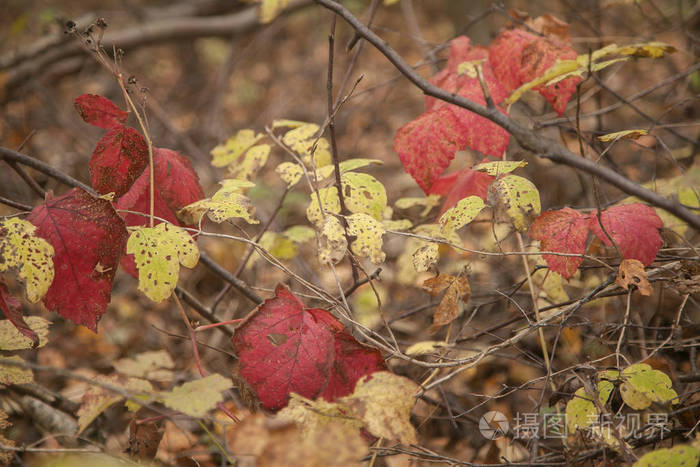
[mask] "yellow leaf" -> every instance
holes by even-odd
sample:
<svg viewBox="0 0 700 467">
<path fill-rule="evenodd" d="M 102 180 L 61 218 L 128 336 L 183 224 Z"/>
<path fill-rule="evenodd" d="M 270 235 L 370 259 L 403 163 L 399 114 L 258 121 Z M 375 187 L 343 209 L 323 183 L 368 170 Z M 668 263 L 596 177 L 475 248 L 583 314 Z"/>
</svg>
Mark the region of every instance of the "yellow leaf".
<svg viewBox="0 0 700 467">
<path fill-rule="evenodd" d="M 19 332 L 15 326 L 8 320 L 0 320 L 0 350 L 6 351 L 11 350 L 20 350 L 32 348 L 33 342 L 30 338 Z M 36 316 L 30 316 L 25 318 L 27 325 L 36 333 L 39 338 L 39 342 L 37 347 L 42 347 L 46 345 L 48 341 L 49 327 L 51 323 L 43 318 Z"/>
<path fill-rule="evenodd" d="M 331 163 L 330 145 L 325 138 L 317 138 L 316 136 L 319 130 L 319 126 L 311 123 L 306 123 L 287 132 L 282 139 L 283 143 L 299 154 L 306 165 L 312 167 L 311 160 L 313 150 L 313 165 L 317 168 L 325 166 Z"/>
<path fill-rule="evenodd" d="M 340 398 L 340 403 L 348 407 L 352 415 L 362 420 L 369 432 L 375 436 L 384 438 L 388 440 L 396 440 L 407 445 L 416 443 L 416 432 L 410 421 L 410 414 L 415 402 L 415 396 L 420 388 L 417 384 L 407 378 L 389 372 L 379 371 L 365 377 L 357 382 L 353 394 Z"/>
<path fill-rule="evenodd" d="M 202 215 L 206 212 L 212 221 L 219 223 L 235 218 L 241 218 L 250 224 L 256 224 L 260 222 L 252 217 L 254 210 L 250 201 L 241 191 L 245 188 L 254 186 L 254 184 L 245 180 L 231 179 L 226 179 L 219 182 L 222 186 L 211 198 L 203 199 L 184 207 L 178 212 L 178 216 L 184 221 L 189 224 L 198 224 Z"/>
<path fill-rule="evenodd" d="M 370 175 L 362 173 L 348 172 L 341 175 L 341 182 L 345 204 L 349 211 L 354 214 L 362 213 L 367 214 L 381 222 L 384 210 L 387 205 L 387 198 L 385 188 L 377 179 Z"/>
<path fill-rule="evenodd" d="M 375 159 L 359 158 L 354 158 L 339 163 L 339 168 L 341 174 L 374 164 L 380 165 L 384 162 Z M 319 179 L 324 179 L 329 177 L 335 172 L 335 166 L 331 164 L 317 169 L 317 175 Z"/>
<path fill-rule="evenodd" d="M 240 130 L 233 136 L 223 144 L 217 146 L 210 152 L 213 157 L 211 164 L 216 167 L 224 167 L 229 165 L 236 161 L 244 152 L 258 141 L 263 138 L 263 134 L 256 134 L 254 130 L 249 129 Z"/>
<path fill-rule="evenodd" d="M 125 358 L 115 361 L 112 365 L 118 372 L 124 375 L 137 378 L 142 378 L 160 381 L 170 381 L 174 377 L 172 370 L 174 367 L 174 362 L 166 350 L 159 350 L 157 351 L 149 351 L 138 354 L 131 358 Z"/>
<path fill-rule="evenodd" d="M 478 164 L 471 169 L 474 170 L 488 173 L 490 175 L 495 176 L 511 172 L 518 168 L 525 167 L 528 163 L 525 161 L 497 161 L 493 162 L 489 162 Z"/>
<path fill-rule="evenodd" d="M 6 361 L 21 363 L 25 361 L 20 357 L 15 355 L 16 356 L 0 357 L 0 385 L 26 384 L 33 382 L 33 372 L 29 369 L 22 368 L 18 366 L 4 363 Z"/>
<path fill-rule="evenodd" d="M 366 214 L 352 214 L 346 218 L 348 225 L 348 234 L 352 236 L 356 236 L 356 240 L 352 242 L 351 246 L 352 252 L 361 257 L 367 257 L 375 264 L 380 264 L 384 261 L 386 256 L 382 249 L 382 237 L 385 232 L 383 225 L 378 221 Z"/>
<path fill-rule="evenodd" d="M 439 255 L 438 251 L 440 246 L 436 243 L 431 242 L 422 246 L 415 250 L 412 256 L 413 258 L 413 264 L 415 271 L 420 272 L 427 271 L 430 267 L 438 261 Z"/>
<path fill-rule="evenodd" d="M 334 216 L 329 215 L 322 224 L 321 231 L 319 237 L 320 242 L 319 253 L 319 260 L 322 264 L 326 264 L 330 263 L 334 264 L 340 261 L 345 255 L 347 248 L 347 240 L 344 229 L 339 219 Z"/>
<path fill-rule="evenodd" d="M 496 214 L 498 218 L 504 218 L 510 221 L 517 230 L 524 232 L 528 228 L 530 223 L 539 215 L 541 210 L 539 192 L 533 183 L 525 178 L 513 175 L 508 175 L 493 182 L 489 188 L 488 201 L 496 210 Z"/>
<path fill-rule="evenodd" d="M 411 197 L 401 198 L 396 201 L 394 205 L 396 208 L 403 209 L 408 209 L 414 206 L 423 206 L 424 208 L 420 215 L 422 217 L 427 215 L 434 207 L 439 206 L 441 199 L 440 195 L 432 194 L 425 197 Z"/>
<path fill-rule="evenodd" d="M 83 395 L 81 401 L 81 405 L 77 412 L 78 420 L 79 434 L 83 431 L 103 412 L 112 405 L 126 398 L 121 394 L 110 390 L 104 387 L 95 385 L 90 387 Z M 130 378 L 120 375 L 112 375 L 110 376 L 98 375 L 94 378 L 102 383 L 121 388 L 130 393 L 136 394 L 149 395 L 153 388 L 149 382 L 138 378 Z"/>
<path fill-rule="evenodd" d="M 308 123 L 306 122 L 296 120 L 284 119 L 276 119 L 278 120 L 273 120 L 272 125 L 272 129 L 285 128 L 293 128 L 291 129 L 297 128 L 301 126 L 308 125 Z"/>
<path fill-rule="evenodd" d="M 279 14 L 288 4 L 288 0 L 260 0 L 259 15 L 260 22 L 264 24 L 269 23 L 275 19 Z"/>
<path fill-rule="evenodd" d="M 210 410 L 216 407 L 217 403 L 222 402 L 223 398 L 222 391 L 230 388 L 234 385 L 231 380 L 218 374 L 213 374 L 206 377 L 186 383 L 173 389 L 172 391 L 162 394 L 163 404 L 168 407 L 194 417 L 203 417 Z"/>
<path fill-rule="evenodd" d="M 608 142 L 617 140 L 622 139 L 636 139 L 643 135 L 647 135 L 648 131 L 644 129 L 635 129 L 631 130 L 626 130 L 612 133 L 596 137 L 600 142 Z"/>
<path fill-rule="evenodd" d="M 431 354 L 435 353 L 438 349 L 442 349 L 448 347 L 448 344 L 443 341 L 423 341 L 412 345 L 406 349 L 405 354 L 409 356 L 417 356 L 422 355 Z"/>
<path fill-rule="evenodd" d="M 620 393 L 624 402 L 635 410 L 642 410 L 648 408 L 653 403 L 668 404 L 670 401 L 671 405 L 679 404 L 678 395 L 671 387 L 672 383 L 669 377 L 661 371 L 653 369 L 647 364 L 642 363 L 629 366 L 622 371 L 621 376 L 623 382 L 620 387 Z"/>
<path fill-rule="evenodd" d="M 297 243 L 304 243 L 312 239 L 316 238 L 315 231 L 311 228 L 307 226 L 301 225 L 297 225 L 290 227 L 283 232 L 284 236 Z"/>
<path fill-rule="evenodd" d="M 139 289 L 154 302 L 158 303 L 168 298 L 176 286 L 179 275 L 180 264 L 188 268 L 193 268 L 199 260 L 199 251 L 192 237 L 184 230 L 178 227 L 164 223 L 161 223 L 152 228 L 142 227 L 135 229 L 130 236 L 127 243 L 127 254 L 134 254 L 139 276 Z"/>
<path fill-rule="evenodd" d="M 286 184 L 288 188 L 290 188 L 299 182 L 304 173 L 302 168 L 299 164 L 290 162 L 284 162 L 279 164 L 275 170 L 275 171 Z"/>
<path fill-rule="evenodd" d="M 398 3 L 399 0 L 384 0 L 384 5 L 387 6 L 389 6 Z"/>
<path fill-rule="evenodd" d="M 667 54 L 673 53 L 677 50 L 672 46 L 662 42 L 649 42 L 645 43 L 639 43 L 618 47 L 618 53 L 622 55 L 627 55 L 639 57 L 660 58 Z"/>
<path fill-rule="evenodd" d="M 459 63 L 457 67 L 457 71 L 458 75 L 462 76 L 466 76 L 473 79 L 478 77 L 478 73 L 477 69 L 480 67 L 484 60 L 480 58 L 480 60 L 467 61 Z"/>
<path fill-rule="evenodd" d="M 54 278 L 54 266 L 53 262 L 54 250 L 51 244 L 45 240 L 35 235 L 36 227 L 27 221 L 14 217 L 0 221 L 0 273 L 16 267 L 19 271 L 19 276 L 25 283 L 28 300 L 32 303 L 38 302 L 46 293 Z"/>
<path fill-rule="evenodd" d="M 322 226 L 328 215 L 328 213 L 340 214 L 340 204 L 337 192 L 337 188 L 333 186 L 325 188 L 322 188 L 311 194 L 311 201 L 306 211 L 307 217 L 310 222 L 318 227 Z M 322 213 L 321 206 L 324 208 Z M 320 206 L 319 203 L 319 197 L 320 199 Z"/>
<path fill-rule="evenodd" d="M 259 242 L 260 245 L 264 248 L 274 257 L 280 260 L 292 260 L 298 253 L 298 247 L 292 240 L 283 235 L 269 231 L 264 233 Z"/>
<path fill-rule="evenodd" d="M 632 467 L 684 467 L 695 466 L 700 463 L 700 449 L 688 444 L 683 444 L 668 448 L 661 448 L 645 454 L 634 463 Z"/>
<path fill-rule="evenodd" d="M 465 225 L 471 222 L 481 211 L 485 207 L 483 200 L 477 196 L 470 196 L 460 200 L 457 204 L 446 211 L 440 218 L 439 222 L 441 226 L 441 232 L 455 232 Z"/>
<path fill-rule="evenodd" d="M 260 169 L 266 164 L 271 148 L 269 144 L 261 144 L 252 147 L 248 150 L 242 162 L 238 161 L 229 165 L 229 174 L 232 178 L 237 179 L 248 180 L 254 177 Z"/>
<path fill-rule="evenodd" d="M 392 220 L 385 219 L 381 222 L 385 230 L 400 231 L 404 231 L 409 229 L 413 226 L 412 222 L 406 219 Z"/>
</svg>

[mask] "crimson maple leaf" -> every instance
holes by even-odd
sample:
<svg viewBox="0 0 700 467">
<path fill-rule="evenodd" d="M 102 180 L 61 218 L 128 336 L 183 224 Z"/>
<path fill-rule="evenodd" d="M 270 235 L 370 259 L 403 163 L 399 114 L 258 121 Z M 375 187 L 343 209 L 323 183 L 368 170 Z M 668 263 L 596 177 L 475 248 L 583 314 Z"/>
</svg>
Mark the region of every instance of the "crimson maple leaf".
<svg viewBox="0 0 700 467">
<path fill-rule="evenodd" d="M 124 125 L 128 117 L 128 113 L 122 110 L 110 100 L 100 95 L 84 94 L 75 99 L 74 106 L 85 122 L 90 124 L 107 130 Z"/>
<path fill-rule="evenodd" d="M 543 75 L 557 60 L 576 59 L 577 54 L 569 45 L 560 38 L 553 35 L 541 36 L 519 29 L 513 29 L 502 32 L 492 43 L 489 48 L 489 62 L 496 77 L 506 93 L 509 94 L 521 86 Z M 571 97 L 576 91 L 576 87 L 582 78 L 576 77 L 570 77 L 549 86 L 541 85 L 534 88 L 551 104 L 557 112 L 561 115 Z"/>
<path fill-rule="evenodd" d="M 648 266 L 653 262 L 663 242 L 658 230 L 664 225 L 652 208 L 638 203 L 611 207 L 601 213 L 601 221 L 607 232 L 619 247 L 624 259 L 636 259 Z M 612 246 L 610 240 L 601 228 L 597 216 L 593 214 L 590 218 L 590 228 L 601 241 L 607 246 Z"/>
<path fill-rule="evenodd" d="M 328 400 L 350 394 L 359 378 L 387 368 L 378 351 L 361 345 L 346 331 L 341 323 L 325 310 L 308 308 L 283 285 L 278 285 L 275 291 L 275 297 L 267 300 L 250 315 L 235 332 L 232 342 L 239 358 L 239 374 L 256 392 L 263 407 L 270 410 L 278 410 L 286 406 L 292 392 L 311 399 L 322 397 Z"/>
<path fill-rule="evenodd" d="M 441 214 L 461 200 L 469 196 L 477 196 L 485 201 L 488 193 L 488 187 L 495 177 L 484 172 L 467 169 L 462 170 L 441 176 L 432 186 L 428 194 L 437 194 L 445 197 L 441 210 Z M 485 158 L 484 162 L 489 162 Z"/>
<path fill-rule="evenodd" d="M 540 250 L 583 255 L 585 251 L 589 228 L 589 217 L 571 208 L 566 207 L 559 210 L 545 212 L 536 219 L 530 228 L 529 234 L 532 238 L 540 240 Z M 543 259 L 547 262 L 548 267 L 567 279 L 573 276 L 583 260 L 582 257 L 547 255 L 543 255 Z"/>
<path fill-rule="evenodd" d="M 35 346 L 39 344 L 39 339 L 37 335 L 29 326 L 24 319 L 20 301 L 9 293 L 5 283 L 0 280 L 0 309 L 8 320 L 13 324 L 18 331 L 32 340 Z"/>
<path fill-rule="evenodd" d="M 128 236 L 125 225 L 108 200 L 95 197 L 76 187 L 58 198 L 48 194 L 45 203 L 34 208 L 26 219 L 37 227 L 36 234 L 46 240 L 53 246 L 55 254 L 53 259 L 55 274 L 53 282 L 42 300 L 49 310 L 56 311 L 63 317 L 96 331 L 98 321 L 105 311 L 110 299 L 113 278 Z"/>
<path fill-rule="evenodd" d="M 398 130 L 394 140 L 394 149 L 398 154 L 406 170 L 426 193 L 449 165 L 456 151 L 469 147 L 473 150 L 500 158 L 507 147 L 509 136 L 507 132 L 496 124 L 467 110 L 434 98 L 426 97 L 426 112 L 421 115 Z M 459 64 L 466 62 L 471 62 L 481 67 L 483 78 L 494 102 L 500 103 L 507 95 L 496 79 L 487 60 L 488 52 L 484 48 L 471 46 L 467 37 L 462 36 L 451 41 L 451 47 L 447 67 L 433 78 L 433 84 L 483 105 L 486 101 L 475 69 L 468 70 L 459 76 Z"/>
</svg>

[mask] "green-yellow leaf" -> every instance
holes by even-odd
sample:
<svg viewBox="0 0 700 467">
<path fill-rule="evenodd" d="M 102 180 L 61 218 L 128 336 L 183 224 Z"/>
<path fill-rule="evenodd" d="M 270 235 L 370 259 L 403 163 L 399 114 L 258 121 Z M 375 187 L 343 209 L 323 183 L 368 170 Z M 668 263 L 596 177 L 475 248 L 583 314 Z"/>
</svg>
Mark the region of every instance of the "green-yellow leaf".
<svg viewBox="0 0 700 467">
<path fill-rule="evenodd" d="M 297 128 L 301 126 L 308 125 L 308 123 L 306 122 L 296 120 L 284 119 L 276 119 L 278 120 L 273 120 L 272 125 L 272 129 L 285 128 L 293 128 L 291 129 Z"/>
<path fill-rule="evenodd" d="M 470 196 L 460 200 L 457 204 L 446 211 L 440 218 L 439 222 L 441 226 L 441 232 L 455 232 L 465 225 L 471 222 L 481 211 L 485 207 L 483 200 L 477 196 Z"/>
<path fill-rule="evenodd" d="M 641 410 L 648 408 L 653 403 L 665 404 L 669 402 L 673 405 L 679 403 L 678 399 L 678 395 L 671 387 L 672 383 L 669 377 L 663 372 L 653 369 L 647 364 L 642 363 L 630 366 L 623 370 L 621 374 L 621 378 L 623 382 L 620 387 L 620 391 L 624 402 L 634 409 Z"/>
<path fill-rule="evenodd" d="M 385 232 L 384 226 L 380 222 L 368 215 L 360 213 L 351 215 L 346 218 L 348 225 L 348 234 L 352 236 L 356 236 L 356 240 L 352 242 L 351 247 L 353 253 L 361 257 L 367 257 L 375 264 L 380 264 L 384 261 L 386 256 L 382 249 L 382 237 Z"/>
<path fill-rule="evenodd" d="M 306 212 L 308 220 L 313 224 L 319 227 L 322 225 L 328 216 L 328 213 L 340 214 L 340 203 L 337 192 L 337 188 L 333 186 L 325 188 L 322 188 L 311 194 L 311 201 Z M 323 211 L 321 210 L 321 206 L 323 207 Z M 319 197 L 320 199 L 320 206 L 319 203 Z"/>
<path fill-rule="evenodd" d="M 493 182 L 489 188 L 488 201 L 496 210 L 497 218 L 509 220 L 517 230 L 524 232 L 528 228 L 530 224 L 540 213 L 541 209 L 539 192 L 533 183 L 525 178 L 513 175 L 508 175 Z"/>
<path fill-rule="evenodd" d="M 415 402 L 415 396 L 419 389 L 418 385 L 409 379 L 389 372 L 379 371 L 365 377 L 358 381 L 354 391 L 351 395 L 340 398 L 340 403 L 348 407 L 352 415 L 364 422 L 367 430 L 375 436 L 384 438 L 388 440 L 397 440 L 406 445 L 417 443 L 415 428 L 410 424 L 410 414 Z"/>
<path fill-rule="evenodd" d="M 27 221 L 14 217 L 0 221 L 0 273 L 17 267 L 21 279 L 25 281 L 27 299 L 32 303 L 38 302 L 46 293 L 54 278 L 54 266 L 53 261 L 54 249 L 47 241 L 35 235 L 36 227 Z"/>
<path fill-rule="evenodd" d="M 319 168 L 331 164 L 330 143 L 324 138 L 317 138 L 316 136 L 319 130 L 319 126 L 311 123 L 306 123 L 287 132 L 282 139 L 283 143 L 299 154 L 306 165 L 312 167 L 311 160 L 313 150 L 313 166 Z"/>
<path fill-rule="evenodd" d="M 648 131 L 644 129 L 634 129 L 630 130 L 626 130 L 612 133 L 596 137 L 600 142 L 608 142 L 617 140 L 622 139 L 636 139 L 643 135 L 647 135 Z"/>
<path fill-rule="evenodd" d="M 249 198 L 242 193 L 243 189 L 254 186 L 254 184 L 248 181 L 235 179 L 226 179 L 219 182 L 222 186 L 211 198 L 203 199 L 182 208 L 178 213 L 179 217 L 188 224 L 198 224 L 199 220 L 204 213 L 207 213 L 209 218 L 213 221 L 219 223 L 236 218 L 241 218 L 250 224 L 256 224 L 260 222 L 253 218 L 254 208 Z"/>
<path fill-rule="evenodd" d="M 30 338 L 19 332 L 15 326 L 8 320 L 0 320 L 0 350 L 6 351 L 11 350 L 20 350 L 32 348 L 33 342 Z M 49 328 L 50 322 L 38 316 L 30 316 L 25 318 L 27 325 L 36 333 L 39 338 L 39 343 L 37 347 L 42 347 L 46 345 L 48 341 Z"/>
<path fill-rule="evenodd" d="M 414 206 L 423 206 L 424 208 L 420 215 L 421 217 L 425 216 L 435 207 L 440 205 L 441 197 L 435 194 L 431 194 L 426 197 L 407 197 L 398 199 L 394 205 L 396 208 L 403 209 L 408 209 Z"/>
<path fill-rule="evenodd" d="M 269 144 L 262 144 L 251 147 L 247 152 L 242 161 L 238 161 L 230 165 L 229 166 L 229 175 L 235 179 L 249 180 L 254 177 L 261 168 L 266 164 L 271 148 Z"/>
<path fill-rule="evenodd" d="M 263 134 L 256 134 L 254 130 L 248 129 L 238 131 L 235 135 L 231 137 L 223 144 L 219 145 L 212 149 L 211 154 L 213 157 L 211 164 L 216 167 L 224 167 L 229 165 L 236 161 L 244 152 L 258 141 L 263 138 Z"/>
<path fill-rule="evenodd" d="M 291 227 L 290 227 L 283 232 L 284 236 L 297 243 L 304 243 L 317 237 L 316 236 L 315 231 L 311 228 L 307 226 L 303 225 L 296 225 Z"/>
<path fill-rule="evenodd" d="M 384 163 L 380 160 L 363 158 L 354 158 L 339 163 L 339 168 L 341 174 L 355 170 L 364 167 L 375 164 L 380 165 Z M 335 172 L 335 166 L 331 164 L 317 169 L 317 175 L 321 180 L 329 177 Z"/>
<path fill-rule="evenodd" d="M 341 182 L 345 204 L 350 212 L 354 214 L 364 213 L 369 215 L 379 221 L 382 220 L 384 210 L 387 205 L 387 198 L 385 188 L 377 179 L 370 175 L 362 173 L 348 172 L 341 175 Z"/>
<path fill-rule="evenodd" d="M 180 264 L 188 268 L 193 268 L 199 260 L 199 251 L 192 237 L 184 230 L 178 227 L 164 223 L 161 223 L 152 228 L 142 227 L 135 229 L 130 236 L 127 243 L 127 254 L 134 254 L 139 276 L 139 289 L 152 300 L 157 303 L 168 298 L 176 286 L 179 276 Z"/>
<path fill-rule="evenodd" d="M 477 69 L 481 67 L 484 60 L 480 59 L 481 60 L 475 60 L 462 62 L 458 64 L 457 68 L 457 72 L 459 76 L 466 76 L 473 79 L 478 77 L 478 73 Z"/>
<path fill-rule="evenodd" d="M 471 169 L 474 170 L 488 173 L 490 175 L 495 176 L 511 172 L 518 168 L 525 167 L 528 163 L 525 161 L 497 161 L 493 162 L 489 162 L 478 164 Z"/>
<path fill-rule="evenodd" d="M 259 244 L 264 248 L 274 257 L 280 260 L 292 260 L 298 253 L 298 248 L 297 244 L 287 237 L 274 232 L 266 231 L 260 239 Z"/>
<path fill-rule="evenodd" d="M 217 374 L 213 374 L 206 377 L 193 381 L 185 383 L 162 395 L 164 405 L 170 408 L 194 417 L 203 417 L 210 410 L 216 407 L 218 403 L 223 401 L 222 391 L 230 388 L 234 385 L 230 379 Z"/>
<path fill-rule="evenodd" d="M 347 248 L 347 240 L 344 229 L 339 219 L 334 216 L 329 215 L 322 223 L 319 239 L 320 243 L 319 250 L 319 261 L 323 264 L 334 264 L 340 261 L 345 255 Z"/>
<path fill-rule="evenodd" d="M 675 446 L 671 448 L 661 448 L 645 454 L 634 463 L 632 467 L 692 467 L 697 466 L 700 462 L 700 450 L 690 445 L 685 444 Z"/>
<path fill-rule="evenodd" d="M 33 382 L 33 372 L 29 369 L 22 368 L 18 366 L 4 363 L 6 361 L 21 363 L 25 362 L 21 357 L 14 355 L 16 356 L 0 357 L 0 385 L 24 384 Z"/>
<path fill-rule="evenodd" d="M 573 398 L 567 403 L 565 412 L 566 414 L 567 426 L 570 433 L 574 433 L 577 428 L 585 428 L 591 426 L 596 420 L 599 413 L 591 397 L 586 393 L 584 388 L 579 388 L 575 393 Z"/>
<path fill-rule="evenodd" d="M 299 164 L 291 162 L 283 162 L 276 167 L 275 171 L 286 184 L 288 188 L 290 188 L 299 182 L 299 181 L 303 175 L 303 168 Z"/>
<path fill-rule="evenodd" d="M 405 219 L 391 220 L 385 219 L 381 222 L 385 230 L 398 231 L 404 231 L 410 229 L 413 225 L 411 221 Z"/>
</svg>

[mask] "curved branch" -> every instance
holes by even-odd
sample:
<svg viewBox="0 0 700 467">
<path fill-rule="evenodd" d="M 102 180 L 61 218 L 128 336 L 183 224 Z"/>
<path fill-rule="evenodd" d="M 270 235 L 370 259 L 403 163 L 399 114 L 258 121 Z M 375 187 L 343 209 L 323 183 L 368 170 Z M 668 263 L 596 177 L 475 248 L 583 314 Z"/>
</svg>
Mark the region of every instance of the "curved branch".
<svg viewBox="0 0 700 467">
<path fill-rule="evenodd" d="M 683 206 L 648 189 L 608 168 L 581 157 L 555 142 L 545 138 L 522 126 L 501 113 L 495 108 L 488 108 L 458 95 L 437 87 L 421 76 L 385 41 L 368 28 L 341 4 L 331 0 L 313 0 L 317 3 L 339 15 L 353 27 L 358 33 L 378 50 L 409 80 L 427 95 L 464 108 L 492 121 L 506 130 L 515 137 L 522 147 L 536 154 L 540 157 L 587 172 L 600 178 L 624 192 L 665 210 L 686 222 L 696 230 L 700 230 L 700 216 L 695 215 Z"/>
</svg>

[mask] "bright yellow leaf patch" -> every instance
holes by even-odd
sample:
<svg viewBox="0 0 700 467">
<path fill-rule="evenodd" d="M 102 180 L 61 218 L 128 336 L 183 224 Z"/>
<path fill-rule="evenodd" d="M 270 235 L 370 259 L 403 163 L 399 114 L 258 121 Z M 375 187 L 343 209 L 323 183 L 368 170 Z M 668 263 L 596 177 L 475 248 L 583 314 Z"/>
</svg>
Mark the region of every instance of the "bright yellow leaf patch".
<svg viewBox="0 0 700 467">
<path fill-rule="evenodd" d="M 199 251 L 192 237 L 184 230 L 178 227 L 164 223 L 160 223 L 153 228 L 143 227 L 135 229 L 128 239 L 127 246 L 127 254 L 134 254 L 139 276 L 139 289 L 154 302 L 158 303 L 168 298 L 176 287 L 179 275 L 180 264 L 188 268 L 193 268 L 199 260 Z"/>
<path fill-rule="evenodd" d="M 170 408 L 194 417 L 203 417 L 210 410 L 216 407 L 217 403 L 224 401 L 221 392 L 234 386 L 230 379 L 217 374 L 213 374 L 206 377 L 186 383 L 173 389 L 172 391 L 162 394 L 164 405 Z"/>
<path fill-rule="evenodd" d="M 509 220 L 517 230 L 524 232 L 529 226 L 532 221 L 540 214 L 541 210 L 539 192 L 533 183 L 525 178 L 513 175 L 509 175 L 494 181 L 489 188 L 488 200 L 496 211 L 496 215 L 499 220 Z"/>
<path fill-rule="evenodd" d="M 275 171 L 286 184 L 287 184 L 288 189 L 297 184 L 303 175 L 303 168 L 299 164 L 291 162 L 283 162 L 276 167 Z"/>
<path fill-rule="evenodd" d="M 441 226 L 441 232 L 455 232 L 472 221 L 481 211 L 485 207 L 483 200 L 477 196 L 470 196 L 460 200 L 457 204 L 446 211 L 440 218 L 439 222 Z"/>
<path fill-rule="evenodd" d="M 27 221 L 15 217 L 0 221 L 0 273 L 16 267 L 19 271 L 19 276 L 25 283 L 28 300 L 32 303 L 38 302 L 46 293 L 54 279 L 54 266 L 53 262 L 54 250 L 52 245 L 45 240 L 35 235 L 36 227 Z"/>
<path fill-rule="evenodd" d="M 260 222 L 252 217 L 254 209 L 249 199 L 242 192 L 243 189 L 254 186 L 254 184 L 245 180 L 231 179 L 225 179 L 219 183 L 223 186 L 210 198 L 202 199 L 182 208 L 178 213 L 179 217 L 188 224 L 198 224 L 201 217 L 205 212 L 213 222 L 219 223 L 236 218 L 241 218 L 250 224 L 256 224 Z"/>
<path fill-rule="evenodd" d="M 351 246 L 352 252 L 361 257 L 367 257 L 375 264 L 380 264 L 385 261 L 386 256 L 382 249 L 382 237 L 385 232 L 383 224 L 368 215 L 360 213 L 351 215 L 347 217 L 348 229 L 348 234 L 352 236 L 356 236 L 356 240 L 352 242 Z"/>
<path fill-rule="evenodd" d="M 249 129 L 240 130 L 233 136 L 223 144 L 217 146 L 210 152 L 213 157 L 211 164 L 216 167 L 225 167 L 239 159 L 241 155 L 258 141 L 263 138 L 263 134 L 256 134 L 254 130 Z"/>
<path fill-rule="evenodd" d="M 525 161 L 495 161 L 493 162 L 488 162 L 479 164 L 473 167 L 472 170 L 481 171 L 493 176 L 509 173 L 513 171 L 518 168 L 525 167 L 528 163 Z"/>
</svg>

